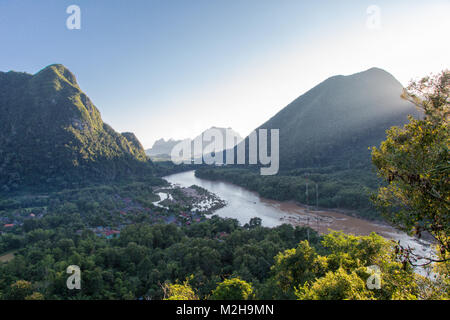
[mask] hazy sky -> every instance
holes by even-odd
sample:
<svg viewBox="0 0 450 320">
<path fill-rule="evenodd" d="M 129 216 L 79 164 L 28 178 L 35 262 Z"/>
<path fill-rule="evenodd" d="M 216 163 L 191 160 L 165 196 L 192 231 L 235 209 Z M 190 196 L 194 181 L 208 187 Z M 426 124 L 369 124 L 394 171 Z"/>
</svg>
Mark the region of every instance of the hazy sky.
<svg viewBox="0 0 450 320">
<path fill-rule="evenodd" d="M 49 64 L 62 63 L 76 75 L 80 85 L 101 112 L 103 119 L 118 131 L 133 131 L 147 149 L 158 138 L 180 138 L 193 137 L 211 126 L 232 127 L 244 136 L 268 119 L 294 99 L 328 77 L 338 74 L 350 74 L 378 66 L 393 74 L 404 86 L 411 79 L 449 67 L 450 47 L 448 36 L 450 29 L 450 1 L 391 1 L 371 1 L 229 0 L 70 0 L 0 0 L 0 71 L 14 70 L 35 73 Z M 68 30 L 66 8 L 74 3 L 81 8 L 81 30 Z M 369 28 L 375 16 L 366 12 L 370 5 L 377 5 L 381 11 L 379 29 Z"/>
</svg>

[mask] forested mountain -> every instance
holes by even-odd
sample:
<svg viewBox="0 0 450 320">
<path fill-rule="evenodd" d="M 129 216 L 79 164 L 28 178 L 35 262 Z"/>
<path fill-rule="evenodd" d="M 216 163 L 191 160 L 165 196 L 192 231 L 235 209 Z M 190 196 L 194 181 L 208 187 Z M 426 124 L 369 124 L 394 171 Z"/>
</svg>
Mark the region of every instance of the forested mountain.
<svg viewBox="0 0 450 320">
<path fill-rule="evenodd" d="M 79 86 L 74 75 L 62 65 L 56 64 L 47 67 L 33 75 L 11 71 L 6 73 L 0 71 L 0 183 L 4 192 L 25 185 L 41 185 L 75 186 L 81 183 L 99 180 L 108 181 L 150 169 L 151 166 L 140 143 L 132 133 L 120 134 L 104 123 L 98 110 Z"/>
<path fill-rule="evenodd" d="M 418 112 L 412 104 L 401 98 L 403 87 L 392 75 L 381 69 L 373 68 L 366 71 L 347 76 L 340 75 L 329 78 L 296 99 L 265 123 L 258 129 L 280 129 L 280 165 L 282 169 L 302 168 L 307 167 L 336 165 L 344 168 L 365 166 L 370 165 L 370 152 L 367 147 L 378 146 L 386 136 L 385 131 L 392 126 L 398 126 L 406 123 L 408 114 L 419 116 Z"/>
</svg>

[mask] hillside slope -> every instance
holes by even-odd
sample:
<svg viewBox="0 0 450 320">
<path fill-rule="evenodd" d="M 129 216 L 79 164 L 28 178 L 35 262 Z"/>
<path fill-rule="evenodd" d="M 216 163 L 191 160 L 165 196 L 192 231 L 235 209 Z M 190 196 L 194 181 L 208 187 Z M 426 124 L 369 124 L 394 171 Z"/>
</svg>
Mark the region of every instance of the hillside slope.
<svg viewBox="0 0 450 320">
<path fill-rule="evenodd" d="M 335 165 L 343 168 L 364 167 L 370 164 L 370 152 L 367 147 L 378 145 L 385 137 L 385 132 L 389 127 L 402 125 L 407 122 L 407 114 L 420 115 L 413 105 L 400 97 L 403 87 L 392 75 L 381 69 L 373 68 L 366 71 L 347 76 L 336 76 L 329 78 L 296 99 L 260 127 L 266 129 L 280 129 L 280 164 L 282 168 L 287 169 L 307 167 Z"/>
<path fill-rule="evenodd" d="M 11 71 L 6 73 L 0 71 L 0 181 L 3 191 L 17 188 L 22 185 L 38 185 L 42 184 L 70 186 L 89 181 L 109 181 L 147 169 L 151 166 L 141 145 L 134 135 L 130 133 L 120 134 L 104 123 L 98 110 L 78 85 L 75 76 L 64 66 L 57 64 L 47 67 L 33 75 Z"/>
<path fill-rule="evenodd" d="M 378 188 L 380 182 L 372 167 L 369 147 L 378 146 L 386 137 L 385 131 L 392 126 L 400 126 L 408 121 L 407 115 L 421 116 L 414 106 L 401 98 L 403 87 L 395 78 L 384 70 L 374 68 L 366 71 L 348 76 L 335 76 L 326 80 L 296 99 L 257 129 L 279 129 L 279 149 L 280 170 L 276 176 L 262 176 L 255 166 L 242 166 L 237 168 L 229 166 L 219 168 L 206 167 L 196 170 L 196 177 L 214 180 L 227 181 L 257 192 L 263 197 L 282 201 L 291 200 L 307 205 L 329 208 L 350 209 L 353 214 L 371 219 L 381 219 L 378 213 L 372 206 L 368 196 Z M 245 140 L 248 158 L 248 136 Z"/>
</svg>

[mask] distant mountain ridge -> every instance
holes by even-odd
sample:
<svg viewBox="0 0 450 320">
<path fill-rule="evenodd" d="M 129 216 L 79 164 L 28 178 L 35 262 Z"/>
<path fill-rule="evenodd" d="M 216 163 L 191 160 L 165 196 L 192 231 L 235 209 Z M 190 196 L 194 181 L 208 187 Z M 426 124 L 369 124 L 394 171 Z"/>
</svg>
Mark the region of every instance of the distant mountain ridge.
<svg viewBox="0 0 450 320">
<path fill-rule="evenodd" d="M 100 113 L 85 93 L 80 89 L 74 75 L 61 64 L 49 65 L 34 75 L 16 72 L 0 72 L 0 183 L 6 191 L 24 184 L 34 185 L 41 184 L 56 184 L 68 185 L 82 183 L 87 180 L 111 180 L 143 170 L 147 170 L 150 164 L 140 143 L 133 133 L 119 134 L 102 121 Z"/>
<path fill-rule="evenodd" d="M 176 140 L 170 139 L 166 141 L 164 139 L 160 139 L 155 142 L 151 149 L 146 149 L 146 154 L 151 157 L 157 157 L 170 159 L 171 153 L 173 148 L 178 144 L 184 142 L 190 143 L 192 147 L 192 150 L 194 150 L 194 144 L 201 142 L 204 149 L 210 142 L 206 141 L 204 137 L 209 133 L 211 133 L 214 131 L 218 131 L 221 133 L 225 140 L 223 144 L 224 148 L 221 150 L 215 150 L 218 152 L 228 149 L 233 148 L 237 144 L 243 140 L 240 134 L 231 128 L 216 127 L 214 126 L 204 131 L 193 139 L 188 138 L 183 140 Z M 227 133 L 232 136 L 236 137 L 236 141 L 228 141 L 226 138 Z M 201 151 L 200 153 L 194 153 L 193 158 L 200 158 L 202 155 Z"/>
<path fill-rule="evenodd" d="M 172 148 L 176 145 L 182 141 L 183 140 L 178 140 L 168 139 L 166 142 L 163 138 L 154 142 L 153 146 L 149 149 L 144 150 L 148 156 L 166 155 L 170 155 Z"/>
</svg>

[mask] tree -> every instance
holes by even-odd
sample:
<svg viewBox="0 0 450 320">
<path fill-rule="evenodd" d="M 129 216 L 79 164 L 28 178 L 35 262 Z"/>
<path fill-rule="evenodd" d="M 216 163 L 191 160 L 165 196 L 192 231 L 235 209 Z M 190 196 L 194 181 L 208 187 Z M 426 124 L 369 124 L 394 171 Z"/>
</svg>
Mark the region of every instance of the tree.
<svg viewBox="0 0 450 320">
<path fill-rule="evenodd" d="M 248 228 L 252 229 L 258 227 L 260 227 L 262 224 L 262 219 L 258 217 L 254 217 L 250 219 L 248 226 Z M 247 224 L 246 225 L 247 227 Z"/>
<path fill-rule="evenodd" d="M 285 293 L 291 292 L 292 294 L 294 288 L 316 278 L 324 275 L 327 267 L 327 263 L 326 258 L 318 256 L 315 250 L 309 244 L 305 239 L 298 244 L 297 248 L 285 250 L 284 252 L 280 252 L 275 258 L 275 263 L 271 269 L 277 284 Z"/>
<path fill-rule="evenodd" d="M 230 279 L 227 279 L 220 283 L 215 290 L 214 289 L 210 298 L 213 300 L 247 300 L 252 297 L 253 290 L 251 285 L 245 281 L 238 278 L 234 278 Z"/>
<path fill-rule="evenodd" d="M 372 160 L 378 171 L 379 175 L 385 180 L 386 185 L 380 188 L 377 195 L 372 198 L 375 203 L 389 221 L 402 230 L 420 236 L 425 232 L 432 235 L 439 244 L 440 258 L 422 257 L 409 248 L 398 247 L 405 262 L 415 265 L 423 265 L 435 262 L 444 262 L 450 260 L 450 217 L 449 213 L 450 197 L 449 114 L 450 72 L 446 70 L 437 75 L 423 78 L 419 81 L 412 81 L 402 96 L 413 103 L 424 112 L 424 119 L 417 119 L 409 118 L 409 123 L 402 128 L 393 127 L 387 131 L 387 138 L 379 148 L 372 147 Z"/>
<path fill-rule="evenodd" d="M 323 236 L 321 251 L 325 252 L 326 256 L 319 255 L 309 245 L 307 241 L 301 241 L 297 248 L 284 251 L 276 256 L 276 261 L 272 269 L 274 275 L 271 280 L 287 294 L 286 298 L 315 299 L 379 299 L 383 300 L 392 299 L 415 299 L 420 295 L 416 276 L 410 265 L 404 270 L 401 262 L 397 261 L 392 243 L 373 233 L 368 236 L 354 236 L 335 231 Z M 379 287 L 368 287 L 375 280 L 379 283 Z"/>
<path fill-rule="evenodd" d="M 363 300 L 372 299 L 372 293 L 366 289 L 365 283 L 355 272 L 347 273 L 344 269 L 340 268 L 334 272 L 328 272 L 325 276 L 318 279 L 312 283 L 307 283 L 296 291 L 297 297 L 301 300 Z"/>
<path fill-rule="evenodd" d="M 162 288 L 163 288 L 164 294 L 164 300 L 199 300 L 198 296 L 197 296 L 192 288 L 189 283 L 189 280 L 192 280 L 192 275 L 191 277 L 187 279 L 181 284 L 175 284 L 165 283 Z"/>
<path fill-rule="evenodd" d="M 10 285 L 9 299 L 12 300 L 23 300 L 28 296 L 32 294 L 32 285 L 30 282 L 23 280 L 19 280 Z"/>
<path fill-rule="evenodd" d="M 44 300 L 44 295 L 38 292 L 34 292 L 30 295 L 25 297 L 25 300 Z"/>
</svg>

